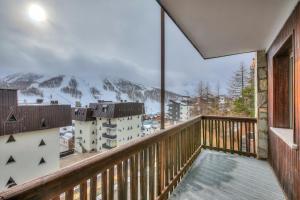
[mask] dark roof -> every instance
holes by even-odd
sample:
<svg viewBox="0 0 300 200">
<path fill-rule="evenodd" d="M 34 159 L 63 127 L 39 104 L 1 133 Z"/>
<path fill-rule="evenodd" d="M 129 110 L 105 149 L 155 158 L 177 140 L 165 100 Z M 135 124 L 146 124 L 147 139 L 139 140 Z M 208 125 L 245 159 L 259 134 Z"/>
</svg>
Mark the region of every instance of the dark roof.
<svg viewBox="0 0 300 200">
<path fill-rule="evenodd" d="M 114 118 L 124 117 L 136 115 L 141 115 L 145 113 L 144 108 L 144 103 L 130 102 L 122 102 L 118 103 L 108 102 L 102 102 L 98 103 L 91 103 L 88 108 L 77 108 L 73 109 L 72 119 L 82 121 L 88 121 L 93 120 L 97 117 Z"/>
<path fill-rule="evenodd" d="M 0 89 L 0 106 L 17 106 L 17 90 L 11 89 Z"/>
<path fill-rule="evenodd" d="M 72 108 L 72 118 L 73 120 L 84 121 L 91 121 L 95 120 L 95 117 L 91 116 L 93 115 L 93 111 L 92 108 Z"/>
<path fill-rule="evenodd" d="M 55 128 L 71 125 L 71 107 L 68 105 L 40 105 L 36 106 L 32 105 L 23 105 L 21 106 L 17 105 L 17 90 L 12 90 L 0 89 L 0 136 L 18 133 L 40 130 Z"/>
</svg>

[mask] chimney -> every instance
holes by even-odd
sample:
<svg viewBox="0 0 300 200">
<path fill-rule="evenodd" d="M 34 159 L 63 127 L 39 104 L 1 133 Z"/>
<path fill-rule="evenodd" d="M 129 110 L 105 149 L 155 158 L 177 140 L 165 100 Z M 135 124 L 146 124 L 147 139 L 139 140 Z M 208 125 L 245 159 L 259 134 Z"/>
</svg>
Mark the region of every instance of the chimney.
<svg viewBox="0 0 300 200">
<path fill-rule="evenodd" d="M 43 103 L 43 99 L 36 99 L 36 103 L 38 104 L 42 104 Z"/>
<path fill-rule="evenodd" d="M 58 105 L 58 100 L 51 100 L 50 103 L 52 105 Z"/>
</svg>

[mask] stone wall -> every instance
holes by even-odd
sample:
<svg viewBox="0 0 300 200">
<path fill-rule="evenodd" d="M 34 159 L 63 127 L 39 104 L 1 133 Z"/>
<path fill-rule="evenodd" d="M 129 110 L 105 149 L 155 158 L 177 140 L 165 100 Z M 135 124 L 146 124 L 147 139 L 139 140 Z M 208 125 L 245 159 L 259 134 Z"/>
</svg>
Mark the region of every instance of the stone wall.
<svg viewBox="0 0 300 200">
<path fill-rule="evenodd" d="M 267 72 L 268 74 L 267 65 L 267 59 L 265 51 L 257 51 L 256 56 L 256 96 L 256 111 L 258 121 L 257 126 L 257 157 L 260 159 L 267 159 L 268 155 L 268 89 Z"/>
</svg>

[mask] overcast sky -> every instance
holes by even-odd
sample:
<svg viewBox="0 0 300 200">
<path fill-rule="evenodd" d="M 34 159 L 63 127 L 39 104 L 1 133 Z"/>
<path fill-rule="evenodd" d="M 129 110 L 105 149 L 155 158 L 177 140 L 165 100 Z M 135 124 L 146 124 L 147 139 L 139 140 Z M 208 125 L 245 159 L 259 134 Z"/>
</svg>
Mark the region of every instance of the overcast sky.
<svg viewBox="0 0 300 200">
<path fill-rule="evenodd" d="M 45 74 L 69 74 L 90 79 L 109 76 L 120 77 L 151 86 L 160 86 L 160 9 L 155 0 L 90 0 L 86 1 L 78 0 L 45 0 L 41 1 L 19 0 L 0 0 L 0 42 L 0 77 L 17 72 L 31 72 Z M 183 92 L 201 80 L 210 82 L 212 86 L 219 81 L 224 92 L 233 71 L 237 69 L 242 61 L 248 67 L 254 55 L 253 53 L 208 60 L 203 60 L 198 53 L 171 20 L 167 17 L 166 26 L 166 82 L 167 88 L 176 92 Z M 33 3 L 38 4 L 44 8 L 47 14 L 47 22 L 33 22 L 28 16 L 28 7 Z"/>
</svg>

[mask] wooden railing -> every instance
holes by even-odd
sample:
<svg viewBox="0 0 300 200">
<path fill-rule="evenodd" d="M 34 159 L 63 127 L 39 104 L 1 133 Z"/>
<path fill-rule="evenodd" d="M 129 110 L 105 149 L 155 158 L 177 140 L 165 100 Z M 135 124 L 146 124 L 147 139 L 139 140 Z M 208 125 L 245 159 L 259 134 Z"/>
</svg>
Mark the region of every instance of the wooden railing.
<svg viewBox="0 0 300 200">
<path fill-rule="evenodd" d="M 249 156 L 256 156 L 256 127 L 257 119 L 255 118 L 230 117 L 211 116 L 202 116 L 201 125 L 202 126 L 201 133 L 201 138 L 203 142 L 203 147 L 220 151 L 222 151 L 241 154 Z"/>
<path fill-rule="evenodd" d="M 250 127 L 254 126 L 256 121 L 248 118 L 236 118 L 205 116 L 200 116 L 183 123 L 174 126 L 170 128 L 134 141 L 101 154 L 89 158 L 68 167 L 62 169 L 54 173 L 14 187 L 4 192 L 0 193 L 0 199 L 63 199 L 67 200 L 78 199 L 109 199 L 167 199 L 173 190 L 201 151 L 202 147 L 209 148 L 236 153 L 244 153 L 248 155 L 255 155 L 255 139 L 250 136 L 255 129 Z M 245 148 L 243 143 L 244 139 L 246 141 Z"/>
</svg>

